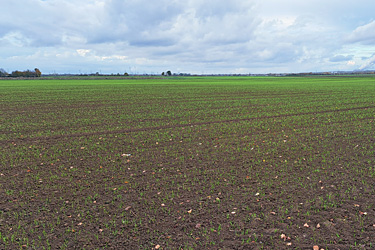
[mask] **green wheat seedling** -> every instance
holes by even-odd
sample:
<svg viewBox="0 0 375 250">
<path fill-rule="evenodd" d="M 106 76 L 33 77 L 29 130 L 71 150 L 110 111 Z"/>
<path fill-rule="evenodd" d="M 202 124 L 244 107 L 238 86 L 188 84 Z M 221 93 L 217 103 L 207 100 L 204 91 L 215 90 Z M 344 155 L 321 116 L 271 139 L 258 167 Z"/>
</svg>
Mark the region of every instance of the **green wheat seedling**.
<svg viewBox="0 0 375 250">
<path fill-rule="evenodd" d="M 8 249 L 97 249 L 118 247 L 126 249 L 173 249 L 240 248 L 275 249 L 311 247 L 317 245 L 325 249 L 337 248 L 337 244 L 345 244 L 344 248 L 358 248 L 371 249 L 374 244 L 373 224 L 375 192 L 373 188 L 374 162 L 375 85 L 372 77 L 316 77 L 302 78 L 282 77 L 177 77 L 164 79 L 57 80 L 1 81 L 0 165 L 0 245 Z"/>
</svg>

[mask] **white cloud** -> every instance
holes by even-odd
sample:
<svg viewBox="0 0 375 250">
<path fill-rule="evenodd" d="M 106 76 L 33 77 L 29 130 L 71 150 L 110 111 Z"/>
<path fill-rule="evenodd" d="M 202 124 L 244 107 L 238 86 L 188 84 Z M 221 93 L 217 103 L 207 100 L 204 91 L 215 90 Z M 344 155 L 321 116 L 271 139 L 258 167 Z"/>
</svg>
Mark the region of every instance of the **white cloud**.
<svg viewBox="0 0 375 250">
<path fill-rule="evenodd" d="M 85 57 L 89 52 L 90 54 L 90 50 L 86 49 L 78 49 L 76 50 L 78 54 L 79 55 L 83 57 Z"/>
<path fill-rule="evenodd" d="M 361 43 L 367 45 L 374 45 L 375 43 L 375 21 L 373 21 L 365 25 L 360 26 L 353 31 L 347 39 L 348 42 L 351 43 Z"/>
</svg>

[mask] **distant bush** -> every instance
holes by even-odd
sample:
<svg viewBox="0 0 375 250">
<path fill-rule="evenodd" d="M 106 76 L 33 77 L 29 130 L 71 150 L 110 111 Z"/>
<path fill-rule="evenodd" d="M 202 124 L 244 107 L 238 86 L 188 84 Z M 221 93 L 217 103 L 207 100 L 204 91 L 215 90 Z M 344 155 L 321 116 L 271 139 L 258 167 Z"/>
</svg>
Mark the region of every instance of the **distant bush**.
<svg viewBox="0 0 375 250">
<path fill-rule="evenodd" d="M 172 72 L 170 71 L 165 72 L 167 73 L 163 72 L 162 73 L 161 75 L 163 76 L 168 75 L 166 76 L 171 76 L 172 74 Z"/>
</svg>

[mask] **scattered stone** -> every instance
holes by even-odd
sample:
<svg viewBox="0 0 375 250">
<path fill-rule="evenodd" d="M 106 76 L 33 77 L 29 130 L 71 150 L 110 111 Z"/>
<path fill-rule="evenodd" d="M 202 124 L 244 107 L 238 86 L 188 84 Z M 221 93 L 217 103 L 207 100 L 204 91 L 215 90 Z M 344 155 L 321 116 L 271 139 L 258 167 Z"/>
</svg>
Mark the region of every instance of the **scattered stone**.
<svg viewBox="0 0 375 250">
<path fill-rule="evenodd" d="M 285 242 L 287 238 L 285 234 L 281 234 L 280 236 L 281 240 L 282 238 Z"/>
</svg>

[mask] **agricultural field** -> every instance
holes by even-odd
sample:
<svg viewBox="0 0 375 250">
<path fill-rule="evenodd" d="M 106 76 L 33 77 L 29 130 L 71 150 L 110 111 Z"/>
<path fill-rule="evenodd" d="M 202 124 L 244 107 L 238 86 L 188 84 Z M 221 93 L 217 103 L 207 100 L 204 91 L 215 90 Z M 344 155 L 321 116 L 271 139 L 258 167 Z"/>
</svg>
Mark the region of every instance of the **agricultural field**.
<svg viewBox="0 0 375 250">
<path fill-rule="evenodd" d="M 347 249 L 375 249 L 375 77 L 313 77 L 309 78 L 273 77 L 171 77 L 161 79 L 81 80 L 1 80 L 0 86 L 0 249 Z"/>
</svg>

